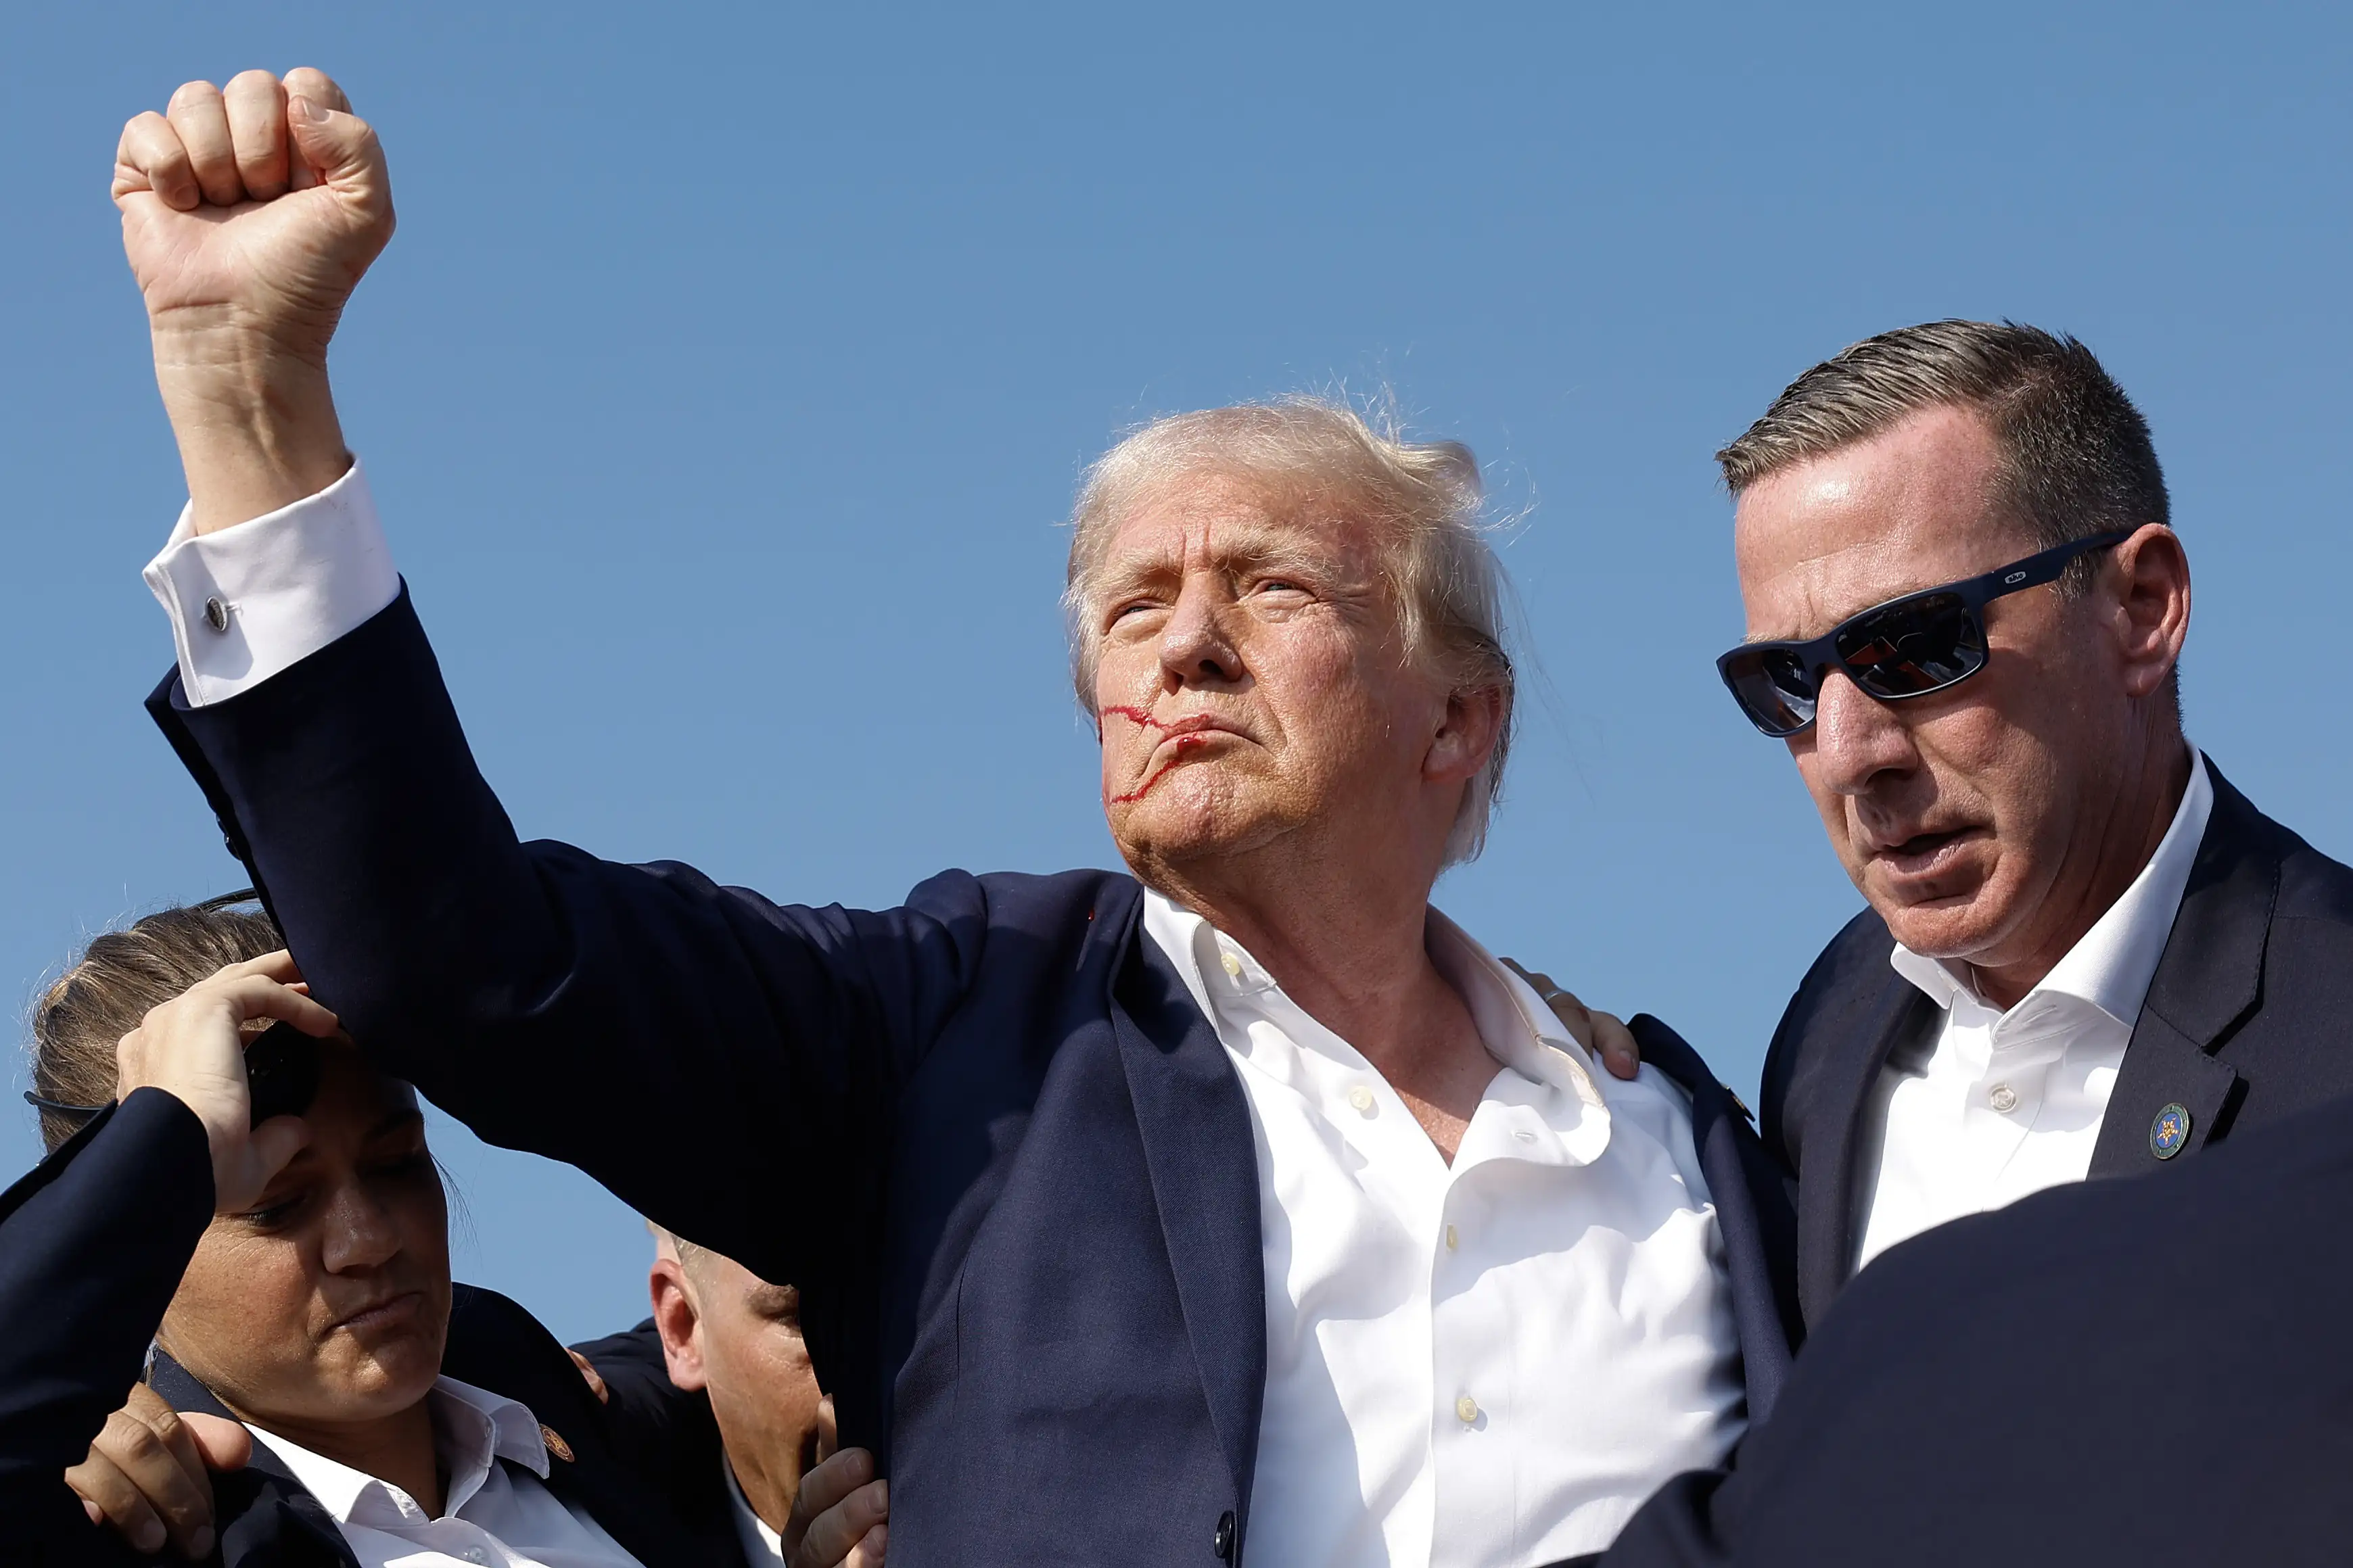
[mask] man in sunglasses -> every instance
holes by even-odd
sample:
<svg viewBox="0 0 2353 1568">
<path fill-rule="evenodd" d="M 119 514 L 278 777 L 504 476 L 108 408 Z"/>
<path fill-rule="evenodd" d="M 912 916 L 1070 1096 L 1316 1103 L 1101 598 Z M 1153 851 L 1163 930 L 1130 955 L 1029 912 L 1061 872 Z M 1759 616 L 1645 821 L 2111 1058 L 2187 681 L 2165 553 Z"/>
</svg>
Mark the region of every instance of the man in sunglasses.
<svg viewBox="0 0 2353 1568">
<path fill-rule="evenodd" d="M 1799 1182 L 1800 1303 L 1810 1324 L 1862 1267 L 1914 1234 L 2066 1182 L 2160 1169 L 2233 1133 L 2353 1090 L 2353 874 L 2256 810 L 2185 740 L 2177 682 L 2192 601 L 2189 572 L 2145 419 L 2083 344 L 2028 327 L 1948 321 L 1880 334 L 1806 372 L 1718 458 L 1736 502 L 1736 550 L 1749 638 L 1719 666 L 1748 721 L 1788 745 L 1840 859 L 1870 905 L 1834 938 L 1802 982 L 1773 1040 L 1763 1081 L 1765 1142 Z"/>
</svg>

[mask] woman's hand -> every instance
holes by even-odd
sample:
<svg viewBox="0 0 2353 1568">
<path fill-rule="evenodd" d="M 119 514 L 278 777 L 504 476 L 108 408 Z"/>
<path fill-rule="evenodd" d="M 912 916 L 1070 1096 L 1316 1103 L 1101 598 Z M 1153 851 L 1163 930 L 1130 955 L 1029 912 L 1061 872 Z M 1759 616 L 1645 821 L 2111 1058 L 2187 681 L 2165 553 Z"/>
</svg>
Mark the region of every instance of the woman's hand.
<svg viewBox="0 0 2353 1568">
<path fill-rule="evenodd" d="M 211 1148 L 216 1213 L 233 1213 L 252 1206 L 269 1183 L 309 1140 L 309 1128 L 299 1116 L 277 1116 L 254 1128 L 243 1050 L 258 1032 L 248 1025 L 281 1020 L 313 1037 L 331 1037 L 339 1028 L 334 1015 L 308 996 L 290 955 L 282 951 L 227 967 L 147 1014 L 140 1027 L 123 1037 L 118 1047 L 118 1100 L 144 1086 L 161 1089 L 180 1100 L 203 1121 Z"/>
<path fill-rule="evenodd" d="M 250 1461 L 251 1438 L 237 1422 L 197 1413 L 176 1413 L 149 1385 L 135 1384 L 127 1404 L 111 1417 L 82 1463 L 66 1470 L 65 1478 L 95 1523 L 111 1525 L 142 1553 L 157 1554 L 168 1544 L 188 1558 L 199 1561 L 210 1554 L 216 1534 L 209 1472 L 240 1469 Z"/>
</svg>

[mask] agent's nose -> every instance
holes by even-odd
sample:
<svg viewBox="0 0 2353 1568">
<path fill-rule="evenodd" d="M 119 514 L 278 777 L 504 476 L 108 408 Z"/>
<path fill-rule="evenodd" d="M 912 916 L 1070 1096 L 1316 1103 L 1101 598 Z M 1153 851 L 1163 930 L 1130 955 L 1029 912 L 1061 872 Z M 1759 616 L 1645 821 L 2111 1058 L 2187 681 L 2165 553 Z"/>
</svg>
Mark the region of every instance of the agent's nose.
<svg viewBox="0 0 2353 1568">
<path fill-rule="evenodd" d="M 1817 761 L 1817 774 L 1822 785 L 1841 795 L 1853 796 L 1868 793 L 1875 781 L 1891 773 L 1908 773 L 1918 765 L 1918 756 L 1908 729 L 1891 706 L 1865 695 L 1843 671 L 1833 669 L 1825 676 L 1817 699 L 1815 724 L 1799 742 L 1811 746 Z"/>
</svg>

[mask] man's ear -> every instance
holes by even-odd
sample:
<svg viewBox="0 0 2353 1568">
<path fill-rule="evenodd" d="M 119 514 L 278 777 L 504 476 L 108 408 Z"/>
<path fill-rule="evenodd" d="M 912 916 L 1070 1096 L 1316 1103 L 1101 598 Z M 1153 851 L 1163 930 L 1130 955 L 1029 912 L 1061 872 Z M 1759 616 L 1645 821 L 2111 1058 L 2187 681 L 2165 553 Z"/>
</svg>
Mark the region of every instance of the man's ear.
<svg viewBox="0 0 2353 1568">
<path fill-rule="evenodd" d="M 2115 549 L 2110 580 L 2116 592 L 2115 616 L 2128 691 L 2137 698 L 2159 691 L 2177 666 L 2187 635 L 2191 602 L 2189 570 L 2185 552 L 2177 535 L 2164 525 L 2147 524 Z"/>
<path fill-rule="evenodd" d="M 1464 781 L 1475 777 L 1487 763 L 1502 732 L 1504 697 L 1502 689 L 1494 685 L 1458 689 L 1448 696 L 1444 714 L 1423 762 L 1424 777 L 1433 783 Z"/>
<path fill-rule="evenodd" d="M 670 1379 L 680 1389 L 692 1391 L 703 1389 L 707 1384 L 701 1338 L 699 1315 L 681 1264 L 673 1258 L 658 1258 L 650 1267 L 649 1284 L 654 1322 L 661 1341 Z"/>
</svg>

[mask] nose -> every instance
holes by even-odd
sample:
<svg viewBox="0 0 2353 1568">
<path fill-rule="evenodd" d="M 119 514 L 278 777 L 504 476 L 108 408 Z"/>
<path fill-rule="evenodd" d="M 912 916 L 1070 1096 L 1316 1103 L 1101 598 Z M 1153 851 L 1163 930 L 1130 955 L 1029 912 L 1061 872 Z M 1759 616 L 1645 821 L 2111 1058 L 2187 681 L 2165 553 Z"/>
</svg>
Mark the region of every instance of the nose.
<svg viewBox="0 0 2353 1568">
<path fill-rule="evenodd" d="M 1864 694 L 1844 672 L 1833 669 L 1825 676 L 1817 697 L 1815 724 L 1803 739 L 1812 746 L 1820 784 L 1841 795 L 1863 795 L 1883 774 L 1907 773 L 1918 764 L 1909 730 L 1893 708 Z"/>
<path fill-rule="evenodd" d="M 1229 686 L 1243 679 L 1244 665 L 1224 622 L 1225 603 L 1210 584 L 1195 576 L 1183 586 L 1159 639 L 1160 665 L 1172 689 L 1209 686 Z"/>
<path fill-rule="evenodd" d="M 342 1186 L 329 1205 L 323 1220 L 322 1261 L 329 1273 L 358 1271 L 380 1266 L 394 1257 L 401 1248 L 400 1228 L 385 1205 L 358 1183 Z"/>
</svg>

